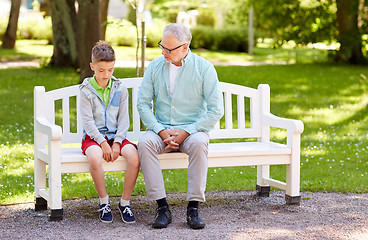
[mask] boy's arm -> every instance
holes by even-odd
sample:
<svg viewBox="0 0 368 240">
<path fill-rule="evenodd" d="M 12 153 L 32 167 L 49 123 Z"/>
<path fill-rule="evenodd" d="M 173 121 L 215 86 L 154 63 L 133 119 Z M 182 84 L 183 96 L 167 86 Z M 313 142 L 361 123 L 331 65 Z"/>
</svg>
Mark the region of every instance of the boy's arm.
<svg viewBox="0 0 368 240">
<path fill-rule="evenodd" d="M 100 146 L 102 142 L 106 141 L 104 137 L 98 130 L 95 124 L 95 122 L 93 118 L 92 107 L 91 103 L 89 100 L 81 90 L 80 99 L 80 108 L 79 108 L 81 112 L 83 126 L 86 133 L 86 134 L 90 136 L 90 138 L 97 142 Z"/>
<path fill-rule="evenodd" d="M 125 86 L 124 87 L 121 92 L 121 96 L 120 100 L 118 116 L 117 123 L 117 131 L 114 138 L 114 142 L 117 142 L 121 144 L 122 142 L 126 137 L 126 135 L 128 131 L 130 123 L 129 118 L 128 104 L 129 94 Z"/>
</svg>

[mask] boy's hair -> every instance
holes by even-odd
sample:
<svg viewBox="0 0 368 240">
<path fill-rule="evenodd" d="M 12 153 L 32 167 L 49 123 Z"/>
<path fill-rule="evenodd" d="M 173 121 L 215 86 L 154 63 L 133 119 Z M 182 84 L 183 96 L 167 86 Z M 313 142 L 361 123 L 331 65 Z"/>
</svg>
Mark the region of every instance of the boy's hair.
<svg viewBox="0 0 368 240">
<path fill-rule="evenodd" d="M 93 64 L 103 61 L 109 62 L 114 61 L 115 61 L 115 53 L 113 49 L 110 44 L 105 41 L 100 40 L 100 41 L 97 42 L 92 49 L 91 54 L 91 60 Z"/>
</svg>

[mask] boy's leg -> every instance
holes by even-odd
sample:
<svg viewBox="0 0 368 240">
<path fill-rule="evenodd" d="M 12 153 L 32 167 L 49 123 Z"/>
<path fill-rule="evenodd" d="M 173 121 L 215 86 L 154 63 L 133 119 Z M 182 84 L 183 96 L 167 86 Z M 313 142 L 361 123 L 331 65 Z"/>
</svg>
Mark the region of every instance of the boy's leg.
<svg viewBox="0 0 368 240">
<path fill-rule="evenodd" d="M 139 163 L 138 152 L 134 145 L 130 144 L 126 144 L 121 150 L 121 155 L 126 159 L 127 163 L 127 168 L 125 172 L 124 183 L 124 187 L 122 197 L 123 200 L 129 200 L 130 198 L 135 185 L 136 181 L 139 171 Z"/>
<path fill-rule="evenodd" d="M 135 185 L 139 170 L 139 163 L 138 152 L 135 146 L 126 140 L 124 140 L 121 147 L 121 155 L 126 159 L 127 163 L 127 168 L 125 172 L 124 187 L 122 197 L 118 205 L 121 215 L 122 221 L 126 223 L 135 223 L 135 218 L 130 206 L 130 198 Z"/>
<path fill-rule="evenodd" d="M 103 153 L 101 147 L 97 145 L 90 145 L 92 146 L 88 147 L 85 153 L 88 159 L 90 166 L 90 172 L 94 182 L 95 186 L 96 189 L 100 198 L 103 198 L 107 196 L 106 188 L 105 183 L 105 177 L 103 167 L 102 169 Z"/>
</svg>

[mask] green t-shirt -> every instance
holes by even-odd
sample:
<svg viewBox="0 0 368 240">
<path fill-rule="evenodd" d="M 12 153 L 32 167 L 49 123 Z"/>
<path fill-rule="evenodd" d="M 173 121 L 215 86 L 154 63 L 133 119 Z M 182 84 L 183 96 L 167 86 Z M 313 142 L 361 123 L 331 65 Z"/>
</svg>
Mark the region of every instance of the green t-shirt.
<svg viewBox="0 0 368 240">
<path fill-rule="evenodd" d="M 94 77 L 89 80 L 89 81 L 103 101 L 105 103 L 106 107 L 108 106 L 110 95 L 112 85 L 112 81 L 110 77 L 109 82 L 106 88 L 104 89 L 98 84 L 94 75 Z"/>
</svg>

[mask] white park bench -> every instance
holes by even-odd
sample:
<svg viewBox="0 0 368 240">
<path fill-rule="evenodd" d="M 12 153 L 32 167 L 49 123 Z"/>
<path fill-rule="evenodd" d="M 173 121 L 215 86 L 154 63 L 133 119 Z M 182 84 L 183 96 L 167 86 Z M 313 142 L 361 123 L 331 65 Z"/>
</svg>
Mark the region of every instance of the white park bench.
<svg viewBox="0 0 368 240">
<path fill-rule="evenodd" d="M 217 143 L 210 143 L 208 157 L 208 167 L 257 166 L 257 196 L 269 196 L 270 186 L 285 190 L 285 199 L 287 204 L 300 204 L 300 135 L 303 131 L 303 121 L 277 117 L 270 113 L 270 89 L 268 84 L 260 84 L 257 89 L 221 82 L 221 86 L 224 96 L 225 117 L 221 127 L 219 121 L 210 133 L 210 139 L 237 139 L 237 142 Z M 34 91 L 34 167 L 35 195 L 36 199 L 35 211 L 47 210 L 47 201 L 51 210 L 50 220 L 61 220 L 63 216 L 62 199 L 62 181 L 61 175 L 67 173 L 89 173 L 89 164 L 80 147 L 83 131 L 80 113 L 78 108 L 79 98 L 79 85 L 67 87 L 46 92 L 44 86 L 35 86 Z M 126 137 L 131 141 L 137 141 L 144 133 L 136 106 L 137 102 L 137 94 L 142 78 L 128 78 L 122 80 L 130 92 L 131 128 Z M 188 163 L 186 153 L 165 153 L 159 156 L 162 169 L 172 169 L 187 168 Z M 286 129 L 287 135 L 287 144 L 281 144 L 270 141 L 270 127 Z M 270 178 L 270 165 L 286 165 L 286 181 L 284 182 Z M 113 163 L 104 162 L 103 166 L 105 171 L 124 171 L 126 167 L 126 160 L 121 156 Z M 55 111 L 56 104 L 62 105 L 62 111 Z M 237 105 L 237 109 L 233 109 L 233 100 Z M 242 142 L 238 139 L 249 139 Z M 74 114 L 69 113 L 74 109 Z M 60 121 L 59 125 L 54 123 Z M 60 119 L 55 121 L 55 117 Z"/>
</svg>

